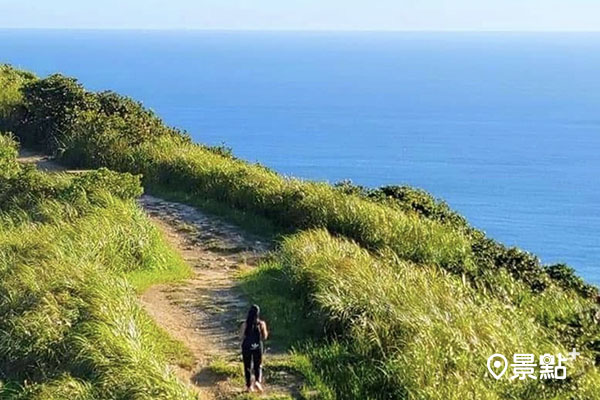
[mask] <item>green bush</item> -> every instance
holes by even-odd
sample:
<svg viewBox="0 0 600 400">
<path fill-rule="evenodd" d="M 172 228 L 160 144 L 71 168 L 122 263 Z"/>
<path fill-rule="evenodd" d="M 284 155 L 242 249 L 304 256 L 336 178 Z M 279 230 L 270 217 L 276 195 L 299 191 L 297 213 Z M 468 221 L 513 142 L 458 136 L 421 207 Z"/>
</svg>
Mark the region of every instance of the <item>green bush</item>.
<svg viewBox="0 0 600 400">
<path fill-rule="evenodd" d="M 437 200 L 424 190 L 414 188 L 407 186 L 383 186 L 368 193 L 369 197 L 382 201 L 387 200 L 404 210 L 410 212 L 414 212 L 426 218 L 432 219 L 452 226 L 458 229 L 463 229 L 468 227 L 467 221 L 460 215 L 454 211 L 443 201 Z"/>
<path fill-rule="evenodd" d="M 93 95 L 87 92 L 79 85 L 75 79 L 65 77 L 59 74 L 55 74 L 45 79 L 31 81 L 25 84 L 22 90 L 25 111 L 19 135 L 24 145 L 47 150 L 51 153 L 57 153 L 64 149 L 64 137 L 71 132 L 80 112 L 98 108 Z"/>
<path fill-rule="evenodd" d="M 25 84 L 36 79 L 33 74 L 15 69 L 5 64 L 0 64 L 0 131 L 14 131 L 24 114 L 23 102 L 21 88 Z"/>
<path fill-rule="evenodd" d="M 20 125 L 19 135 L 25 145 L 43 149 L 54 155 L 63 155 L 64 160 L 73 165 L 98 166 L 108 165 L 112 162 L 111 155 L 118 158 L 128 146 L 134 146 L 160 136 L 170 136 L 187 137 L 184 133 L 165 126 L 153 112 L 144 108 L 140 103 L 112 92 L 91 93 L 86 91 L 75 79 L 56 74 L 44 79 L 28 81 L 22 88 L 24 111 Z"/>
<path fill-rule="evenodd" d="M 478 267 L 478 271 L 493 271 L 504 269 L 511 273 L 514 277 L 527 283 L 536 292 L 542 291 L 548 286 L 550 278 L 562 281 L 563 286 L 579 291 L 583 296 L 592 297 L 598 295 L 597 289 L 589 285 L 582 286 L 575 280 L 565 276 L 564 281 L 561 275 L 555 273 L 548 276 L 548 270 L 543 267 L 538 258 L 531 254 L 516 248 L 509 248 L 488 237 L 482 232 L 470 226 L 464 217 L 455 212 L 444 202 L 436 199 L 424 190 L 412 188 L 407 186 L 385 186 L 375 189 L 369 189 L 354 185 L 347 180 L 336 184 L 335 188 L 346 194 L 356 195 L 397 208 L 406 212 L 415 214 L 451 227 L 465 233 L 470 237 L 472 242 L 471 246 L 474 262 Z"/>
<path fill-rule="evenodd" d="M 16 159 L 18 154 L 18 144 L 10 134 L 4 134 L 0 131 L 0 179 L 6 179 L 11 177 L 15 175 L 19 170 L 19 166 Z"/>
<path fill-rule="evenodd" d="M 598 291 L 595 287 L 585 283 L 582 278 L 576 275 L 574 269 L 563 263 L 546 266 L 546 271 L 549 276 L 560 285 L 565 288 L 574 289 L 583 296 L 593 298 L 598 296 Z"/>
<path fill-rule="evenodd" d="M 35 205 L 46 199 L 53 197 L 62 183 L 60 178 L 52 179 L 48 176 L 40 173 L 31 165 L 27 165 L 21 166 L 17 161 L 18 146 L 11 136 L 7 135 L 0 135 L 0 164 L 3 168 L 0 174 L 0 210 L 7 211 L 17 209 L 21 209 L 28 212 L 33 212 Z"/>
</svg>

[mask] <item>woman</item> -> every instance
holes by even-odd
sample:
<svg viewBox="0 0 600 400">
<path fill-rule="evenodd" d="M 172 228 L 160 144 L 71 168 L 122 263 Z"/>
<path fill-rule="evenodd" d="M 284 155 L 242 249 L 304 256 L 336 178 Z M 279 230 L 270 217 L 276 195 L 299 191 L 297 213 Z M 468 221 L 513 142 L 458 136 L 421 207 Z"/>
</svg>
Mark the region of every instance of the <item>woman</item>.
<svg viewBox="0 0 600 400">
<path fill-rule="evenodd" d="M 246 321 L 242 324 L 240 336 L 242 340 L 242 353 L 246 385 L 246 390 L 250 392 L 255 388 L 261 392 L 263 389 L 261 384 L 262 380 L 262 373 L 261 369 L 263 349 L 263 341 L 267 339 L 268 333 L 266 323 L 260 319 L 260 309 L 258 305 L 252 305 L 247 315 Z M 253 387 L 251 378 L 252 370 L 253 369 L 255 381 Z"/>
</svg>

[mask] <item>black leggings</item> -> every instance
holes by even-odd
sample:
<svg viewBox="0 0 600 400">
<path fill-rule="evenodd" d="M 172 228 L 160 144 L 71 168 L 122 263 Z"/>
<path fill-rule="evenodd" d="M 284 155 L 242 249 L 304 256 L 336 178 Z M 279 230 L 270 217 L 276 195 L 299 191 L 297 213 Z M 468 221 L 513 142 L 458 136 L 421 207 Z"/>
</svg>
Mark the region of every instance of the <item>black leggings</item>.
<svg viewBox="0 0 600 400">
<path fill-rule="evenodd" d="M 246 386 L 249 387 L 251 386 L 251 380 L 252 368 L 254 373 L 255 379 L 259 383 L 261 380 L 261 375 L 262 353 L 262 349 L 257 349 L 255 350 L 243 350 L 242 353 Z"/>
</svg>

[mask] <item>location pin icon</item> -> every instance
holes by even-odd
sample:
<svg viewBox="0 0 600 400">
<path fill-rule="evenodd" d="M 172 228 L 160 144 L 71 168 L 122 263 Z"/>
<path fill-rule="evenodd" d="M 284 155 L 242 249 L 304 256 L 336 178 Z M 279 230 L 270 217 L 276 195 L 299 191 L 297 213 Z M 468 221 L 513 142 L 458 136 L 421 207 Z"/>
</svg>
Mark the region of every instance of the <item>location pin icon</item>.
<svg viewBox="0 0 600 400">
<path fill-rule="evenodd" d="M 494 354 L 488 358 L 487 363 L 487 367 L 492 376 L 497 380 L 498 380 L 503 376 L 506 371 L 508 367 L 508 362 L 505 356 L 501 354 Z"/>
</svg>

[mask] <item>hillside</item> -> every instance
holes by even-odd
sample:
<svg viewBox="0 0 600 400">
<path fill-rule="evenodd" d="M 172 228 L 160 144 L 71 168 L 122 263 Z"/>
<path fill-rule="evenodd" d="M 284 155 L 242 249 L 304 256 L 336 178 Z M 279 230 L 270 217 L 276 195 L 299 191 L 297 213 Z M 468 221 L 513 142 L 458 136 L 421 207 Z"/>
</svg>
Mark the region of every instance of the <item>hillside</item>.
<svg viewBox="0 0 600 400">
<path fill-rule="evenodd" d="M 376 399 L 594 399 L 600 397 L 600 339 L 598 290 L 586 284 L 567 265 L 542 265 L 534 255 L 515 248 L 509 248 L 487 237 L 446 205 L 417 189 L 394 185 L 371 190 L 346 183 L 336 185 L 285 178 L 263 166 L 237 159 L 226 149 L 193 144 L 185 133 L 164 125 L 159 118 L 136 101 L 111 92 L 89 93 L 76 80 L 58 74 L 42 79 L 4 65 L 0 72 L 0 131 L 13 132 L 23 146 L 45 152 L 64 165 L 88 169 L 105 167 L 121 173 L 141 174 L 144 189 L 216 213 L 248 229 L 270 234 L 278 244 L 272 257 L 240 278 L 247 297 L 262 304 L 282 347 L 295 348 L 295 366 L 312 389 L 301 395 L 321 398 Z M 51 229 L 54 236 L 80 228 L 77 207 L 103 213 L 124 206 L 140 193 L 133 177 L 102 170 L 75 178 L 34 178 L 60 181 L 60 189 L 45 189 L 41 207 L 37 199 L 39 182 L 29 183 L 26 174 L 38 176 L 34 171 L 15 166 L 11 141 L 6 136 L 2 146 L 2 191 L 3 229 Z M 70 363 L 54 346 L 57 332 L 35 342 L 35 352 L 29 343 L 13 342 L 14 330 L 0 325 L 0 355 L 27 366 L 15 372 L 5 364 L 0 369 L 6 387 L 21 387 L 25 380 L 37 382 L 38 388 L 72 386 L 84 394 L 111 386 L 101 373 L 70 384 L 72 371 L 61 369 Z M 575 347 L 582 355 L 568 365 L 568 379 L 548 382 L 495 380 L 487 373 L 486 360 L 494 353 L 566 354 Z M 90 280 L 97 269 L 117 271 L 125 264 L 142 269 L 168 267 L 139 265 L 140 260 L 165 258 L 172 251 L 162 245 L 147 257 L 143 251 L 105 254 L 100 265 L 87 271 L 84 261 L 89 239 L 51 244 L 71 263 L 60 263 L 65 275 L 52 275 L 53 286 L 66 284 L 73 275 Z M 149 374 L 144 382 L 167 398 L 184 398 L 183 389 L 170 378 L 132 364 L 108 363 L 111 373 Z M 27 235 L 15 233 L 1 260 L 40 256 L 18 248 Z M 83 195 L 89 204 L 68 198 L 65 205 L 47 194 L 62 196 L 62 191 L 83 193 L 104 185 L 111 194 Z M 44 377 L 27 363 L 49 363 L 57 372 Z M 1 305 L 3 315 L 19 315 L 20 300 Z M 54 302 L 56 314 L 74 314 L 70 303 Z M 27 273 L 30 280 L 45 276 L 45 263 Z M 3 280 L 4 294 L 17 289 L 20 280 Z M 85 348 L 89 352 L 113 351 L 92 343 Z M 125 293 L 103 293 L 111 299 L 126 299 Z M 118 224 L 107 221 L 107 227 L 128 223 L 125 217 Z M 63 189 L 72 185 L 90 185 L 80 189 Z M 123 247 L 116 236 L 113 249 Z M 129 226 L 137 234 L 148 231 Z M 113 398 L 135 398 L 116 393 Z"/>
<path fill-rule="evenodd" d="M 166 367 L 168 361 L 184 359 L 187 351 L 163 332 L 142 312 L 128 278 L 134 275 L 183 277 L 188 274 L 181 261 L 136 206 L 134 200 L 141 192 L 138 177 L 101 170 L 75 175 L 42 173 L 30 166 L 21 166 L 16 161 L 16 146 L 9 136 L 0 136 L 0 269 L 0 398 L 29 399 L 104 399 L 128 398 L 145 399 L 190 399 L 194 398 Z"/>
</svg>

